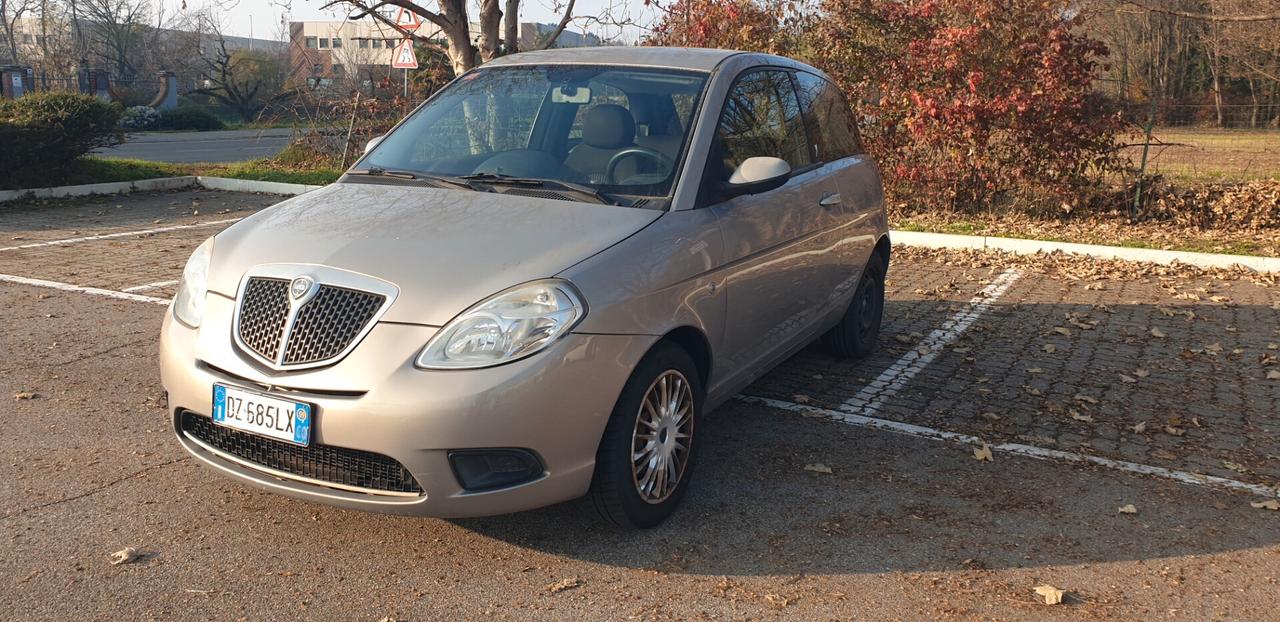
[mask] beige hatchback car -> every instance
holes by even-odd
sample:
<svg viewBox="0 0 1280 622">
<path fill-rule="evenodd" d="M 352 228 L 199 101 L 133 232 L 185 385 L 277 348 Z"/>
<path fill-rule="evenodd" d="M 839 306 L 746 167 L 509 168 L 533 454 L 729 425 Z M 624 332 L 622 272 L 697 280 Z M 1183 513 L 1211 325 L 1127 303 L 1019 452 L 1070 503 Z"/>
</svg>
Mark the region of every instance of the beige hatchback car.
<svg viewBox="0 0 1280 622">
<path fill-rule="evenodd" d="M 849 104 L 821 72 L 787 58 L 722 50 L 606 47 L 526 53 L 503 58 L 461 75 L 379 140 L 337 183 L 258 212 L 202 243 L 190 258 L 161 335 L 161 371 L 178 440 L 198 460 L 236 479 L 293 497 L 362 510 L 457 518 L 513 512 L 584 497 L 606 520 L 627 527 L 651 527 L 670 515 L 688 489 L 699 449 L 701 416 L 816 339 L 838 356 L 862 357 L 874 349 L 879 331 L 890 251 L 879 171 L 863 151 Z"/>
</svg>

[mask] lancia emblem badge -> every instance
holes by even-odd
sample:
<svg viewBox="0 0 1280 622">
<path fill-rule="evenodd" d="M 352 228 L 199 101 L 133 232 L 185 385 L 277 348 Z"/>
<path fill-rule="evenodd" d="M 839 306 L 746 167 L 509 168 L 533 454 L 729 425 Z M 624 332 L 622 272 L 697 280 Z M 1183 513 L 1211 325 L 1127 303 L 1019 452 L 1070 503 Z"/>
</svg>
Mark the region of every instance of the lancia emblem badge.
<svg viewBox="0 0 1280 622">
<path fill-rule="evenodd" d="M 315 283 L 312 278 L 305 276 L 300 276 L 292 280 L 290 287 L 290 294 L 293 299 L 302 299 L 311 291 Z"/>
</svg>

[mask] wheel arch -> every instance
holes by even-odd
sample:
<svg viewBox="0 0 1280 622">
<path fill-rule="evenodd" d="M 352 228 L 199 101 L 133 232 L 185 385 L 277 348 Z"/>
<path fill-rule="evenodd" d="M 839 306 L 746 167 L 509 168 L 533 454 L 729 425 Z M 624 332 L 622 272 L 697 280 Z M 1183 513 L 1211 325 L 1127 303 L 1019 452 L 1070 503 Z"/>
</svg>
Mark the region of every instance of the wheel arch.
<svg viewBox="0 0 1280 622">
<path fill-rule="evenodd" d="M 708 386 L 713 366 L 712 350 L 709 341 L 703 331 L 693 326 L 685 325 L 673 329 L 664 334 L 659 343 L 663 341 L 671 342 L 685 350 L 693 360 L 704 389 Z"/>
</svg>

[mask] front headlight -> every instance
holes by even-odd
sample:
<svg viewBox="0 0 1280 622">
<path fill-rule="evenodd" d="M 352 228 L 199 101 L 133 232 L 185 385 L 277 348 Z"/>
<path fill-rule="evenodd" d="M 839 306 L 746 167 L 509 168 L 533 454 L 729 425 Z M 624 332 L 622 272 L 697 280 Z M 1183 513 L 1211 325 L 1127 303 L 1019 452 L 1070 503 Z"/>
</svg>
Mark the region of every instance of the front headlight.
<svg viewBox="0 0 1280 622">
<path fill-rule="evenodd" d="M 174 317 L 188 327 L 198 328 L 201 322 L 207 289 L 207 274 L 213 247 L 213 240 L 211 236 L 197 247 L 186 264 L 173 304 Z"/>
<path fill-rule="evenodd" d="M 418 367 L 433 369 L 457 369 L 486 367 L 514 361 L 538 352 L 565 334 L 585 316 L 587 309 L 573 286 L 564 280 L 548 279 L 518 286 L 495 295 L 475 305 L 446 324 L 428 343 L 416 361 Z"/>
</svg>

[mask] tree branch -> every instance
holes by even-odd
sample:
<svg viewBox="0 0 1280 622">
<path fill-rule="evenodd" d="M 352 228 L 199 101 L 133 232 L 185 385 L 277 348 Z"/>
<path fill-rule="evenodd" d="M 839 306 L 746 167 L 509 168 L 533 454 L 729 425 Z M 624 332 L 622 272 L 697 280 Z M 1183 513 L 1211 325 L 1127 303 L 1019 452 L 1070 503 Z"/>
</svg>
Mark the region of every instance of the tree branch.
<svg viewBox="0 0 1280 622">
<path fill-rule="evenodd" d="M 568 24 L 572 19 L 574 6 L 576 0 L 568 0 L 564 14 L 556 28 L 545 42 L 535 49 L 544 50 L 550 48 L 556 41 L 566 28 Z"/>
<path fill-rule="evenodd" d="M 1242 23 L 1276 21 L 1280 21 L 1280 14 L 1227 15 L 1222 15 L 1190 12 L 1150 6 L 1136 0 L 1124 0 L 1124 4 L 1129 4 L 1149 12 L 1170 15 L 1199 21 L 1233 23 Z"/>
</svg>

